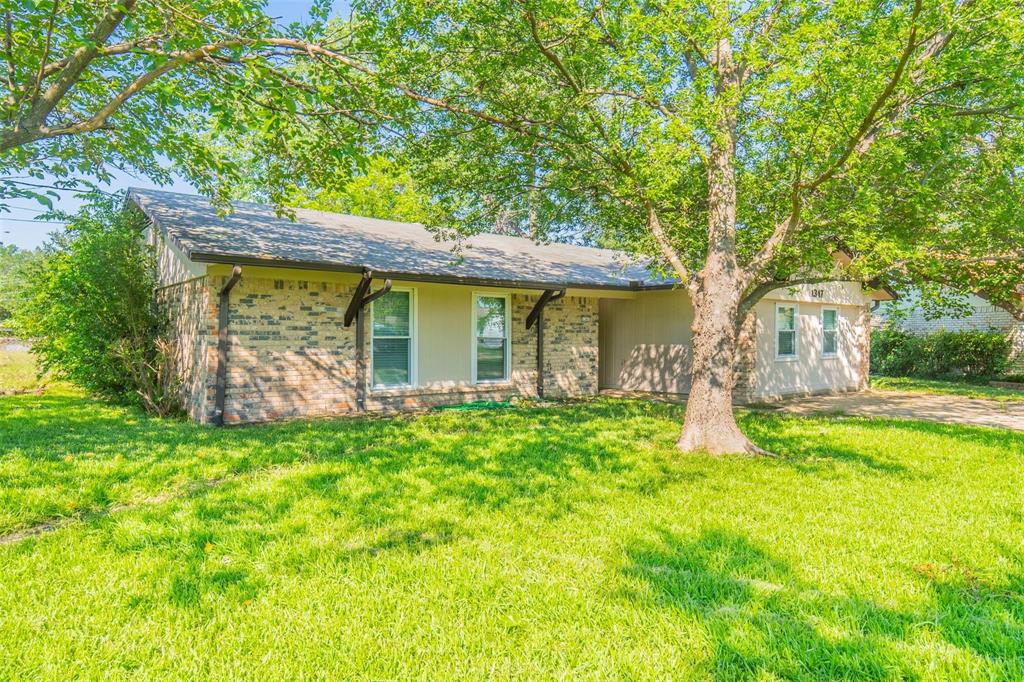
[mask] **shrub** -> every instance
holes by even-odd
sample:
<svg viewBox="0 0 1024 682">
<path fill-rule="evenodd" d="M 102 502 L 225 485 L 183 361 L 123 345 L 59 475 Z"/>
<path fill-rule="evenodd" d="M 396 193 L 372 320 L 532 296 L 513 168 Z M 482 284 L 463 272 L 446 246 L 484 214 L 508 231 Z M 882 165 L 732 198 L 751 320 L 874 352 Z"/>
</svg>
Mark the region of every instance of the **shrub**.
<svg viewBox="0 0 1024 682">
<path fill-rule="evenodd" d="M 7 327 L 15 309 L 20 306 L 25 290 L 26 273 L 34 264 L 41 261 L 43 255 L 40 250 L 26 250 L 0 243 L 0 328 Z"/>
<path fill-rule="evenodd" d="M 952 377 L 981 378 L 998 376 L 1008 366 L 1011 349 L 1011 343 L 1007 335 L 997 331 L 940 331 L 925 335 L 914 335 L 898 329 L 880 329 L 872 333 L 871 366 L 872 373 L 888 376 L 907 376 L 929 378 Z"/>
<path fill-rule="evenodd" d="M 163 338 L 163 323 L 154 301 L 155 270 L 153 253 L 141 238 L 142 215 L 112 198 L 103 198 L 87 204 L 47 246 L 47 258 L 28 270 L 26 295 L 13 318 L 20 333 L 34 339 L 32 349 L 42 368 L 111 401 L 140 403 L 147 410 L 164 416 L 180 409 L 169 363 L 173 350 Z"/>
</svg>

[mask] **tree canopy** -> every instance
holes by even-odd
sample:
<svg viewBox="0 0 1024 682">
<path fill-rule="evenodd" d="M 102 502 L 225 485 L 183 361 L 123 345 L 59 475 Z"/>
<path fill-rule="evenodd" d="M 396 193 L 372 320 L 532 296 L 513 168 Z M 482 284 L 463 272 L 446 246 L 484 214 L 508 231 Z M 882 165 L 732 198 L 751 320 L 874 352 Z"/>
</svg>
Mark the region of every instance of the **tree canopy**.
<svg viewBox="0 0 1024 682">
<path fill-rule="evenodd" d="M 206 193 L 226 198 L 247 177 L 229 148 L 237 130 L 258 130 L 262 163 L 287 168 L 290 153 L 301 152 L 300 117 L 331 116 L 333 123 L 320 129 L 317 140 L 339 159 L 353 156 L 361 125 L 355 88 L 333 89 L 331 101 L 325 104 L 315 79 L 296 81 L 293 77 L 310 58 L 304 47 L 311 35 L 340 55 L 352 46 L 347 24 L 328 21 L 330 2 L 316 2 L 307 23 L 282 26 L 266 15 L 263 0 L 192 0 L 183 3 L 158 0 L 36 0 L 4 7 L 0 62 L 0 199 L 28 195 L 50 205 L 50 187 L 76 187 L 96 181 L 109 181 L 111 169 L 122 169 L 166 184 L 175 172 Z"/>
<path fill-rule="evenodd" d="M 1000 272 L 1022 279 L 1021 133 L 1024 122 L 1024 23 L 1020 3 L 983 0 L 879 3 L 858 1 L 648 2 L 366 0 L 358 5 L 369 28 L 363 38 L 378 50 L 378 79 L 410 93 L 422 104 L 413 111 L 419 166 L 436 194 L 459 199 L 474 192 L 476 212 L 464 216 L 485 230 L 495 218 L 482 208 L 516 206 L 523 221 L 533 210 L 542 226 L 578 225 L 601 241 L 648 255 L 686 281 L 703 267 L 708 248 L 708 164 L 724 116 L 733 130 L 737 259 L 750 270 L 752 284 L 832 273 L 834 248 L 844 246 L 856 256 L 848 274 L 911 282 L 927 275 L 954 284 L 1001 289 Z"/>
</svg>

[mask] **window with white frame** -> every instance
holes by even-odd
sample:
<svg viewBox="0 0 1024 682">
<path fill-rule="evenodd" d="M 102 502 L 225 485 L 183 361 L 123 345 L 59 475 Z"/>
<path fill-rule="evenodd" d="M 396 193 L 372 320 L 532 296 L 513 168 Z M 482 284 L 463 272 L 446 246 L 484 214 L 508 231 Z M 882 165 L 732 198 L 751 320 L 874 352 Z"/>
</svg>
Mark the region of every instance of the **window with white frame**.
<svg viewBox="0 0 1024 682">
<path fill-rule="evenodd" d="M 823 308 L 821 320 L 822 324 L 822 354 L 825 356 L 834 356 L 838 355 L 838 331 L 839 313 L 838 309 L 832 308 Z"/>
<path fill-rule="evenodd" d="M 414 356 L 414 332 L 415 324 L 413 290 L 392 290 L 372 303 L 372 382 L 374 387 L 403 386 L 413 384 Z"/>
<path fill-rule="evenodd" d="M 788 304 L 776 304 L 776 357 L 782 359 L 797 357 L 797 306 Z"/>
<path fill-rule="evenodd" d="M 509 357 L 509 301 L 507 296 L 499 295 L 475 295 L 474 301 L 473 378 L 475 382 L 499 382 L 508 380 L 510 358 Z"/>
</svg>

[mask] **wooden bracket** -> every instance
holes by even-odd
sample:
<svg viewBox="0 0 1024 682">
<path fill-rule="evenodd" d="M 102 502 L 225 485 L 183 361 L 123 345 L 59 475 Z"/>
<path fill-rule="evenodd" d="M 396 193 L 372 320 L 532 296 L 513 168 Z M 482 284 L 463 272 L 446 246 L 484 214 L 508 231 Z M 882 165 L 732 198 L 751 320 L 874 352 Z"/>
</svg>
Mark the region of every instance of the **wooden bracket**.
<svg viewBox="0 0 1024 682">
<path fill-rule="evenodd" d="M 526 328 L 529 329 L 541 318 L 544 307 L 550 302 L 557 300 L 565 295 L 565 289 L 560 290 L 545 290 L 540 297 L 526 318 Z"/>
<path fill-rule="evenodd" d="M 356 402 L 357 410 L 365 411 L 366 371 L 365 344 L 365 332 L 363 320 L 363 311 L 366 306 L 389 292 L 392 287 L 391 279 L 386 279 L 380 290 L 368 294 L 372 278 L 371 270 L 365 270 L 346 311 L 344 318 L 344 326 L 349 328 L 354 320 L 356 324 Z"/>
<path fill-rule="evenodd" d="M 544 399 L 544 370 L 543 357 L 544 335 L 544 321 L 543 312 L 546 305 L 565 296 L 567 290 L 545 290 L 527 317 L 526 324 L 528 330 L 536 324 L 537 328 L 537 392 L 540 399 Z"/>
<path fill-rule="evenodd" d="M 218 361 L 215 376 L 215 391 L 213 421 L 215 425 L 220 426 L 224 425 L 224 414 L 226 402 L 227 374 L 227 364 L 229 347 L 230 293 L 241 277 L 242 270 L 240 265 L 235 265 L 230 276 L 219 292 L 218 311 L 218 330 L 217 353 Z"/>
<path fill-rule="evenodd" d="M 386 279 L 381 289 L 371 294 L 367 293 L 371 284 L 373 275 L 372 271 L 368 270 L 364 270 L 362 277 L 346 310 L 344 318 L 344 326 L 349 327 L 356 318 L 361 309 L 390 291 L 392 284 L 391 279 Z"/>
</svg>

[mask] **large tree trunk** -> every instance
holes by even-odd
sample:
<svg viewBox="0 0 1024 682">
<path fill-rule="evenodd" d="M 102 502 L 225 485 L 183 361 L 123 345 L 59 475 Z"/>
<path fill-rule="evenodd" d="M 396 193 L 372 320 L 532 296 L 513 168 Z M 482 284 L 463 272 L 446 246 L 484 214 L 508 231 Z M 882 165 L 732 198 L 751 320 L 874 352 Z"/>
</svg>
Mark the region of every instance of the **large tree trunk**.
<svg viewBox="0 0 1024 682">
<path fill-rule="evenodd" d="M 704 266 L 690 288 L 694 306 L 692 383 L 682 433 L 676 446 L 685 452 L 702 451 L 717 454 L 762 452 L 743 435 L 736 422 L 732 405 L 738 346 L 739 306 L 743 291 L 743 274 L 737 262 L 736 245 L 736 220 L 737 192 L 735 170 L 735 140 L 736 110 L 729 98 L 740 83 L 728 37 L 717 42 L 713 58 L 717 74 L 716 94 L 720 99 L 720 107 L 714 135 L 709 146 L 708 167 L 708 244 Z"/>
<path fill-rule="evenodd" d="M 736 422 L 732 404 L 735 385 L 739 345 L 738 305 L 739 295 L 734 282 L 722 281 L 726 278 L 711 278 L 705 283 L 702 291 L 695 296 L 694 306 L 692 383 L 687 403 L 683 430 L 676 447 L 685 452 L 705 451 L 712 454 L 763 453 L 764 451 L 752 444 L 742 432 Z"/>
</svg>

